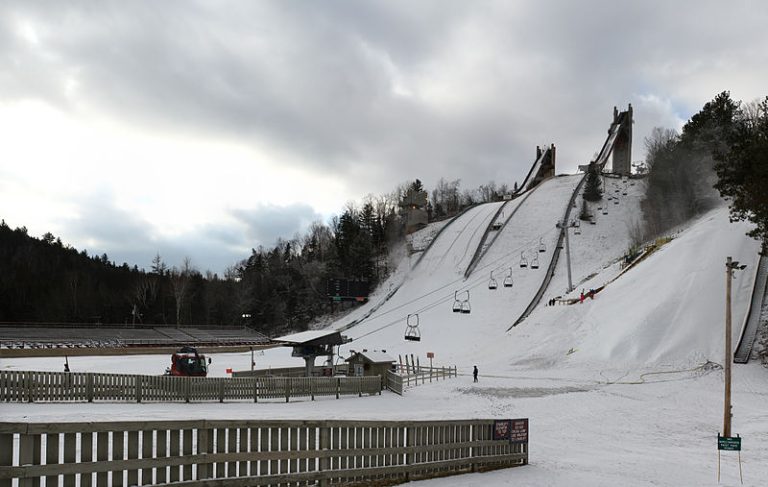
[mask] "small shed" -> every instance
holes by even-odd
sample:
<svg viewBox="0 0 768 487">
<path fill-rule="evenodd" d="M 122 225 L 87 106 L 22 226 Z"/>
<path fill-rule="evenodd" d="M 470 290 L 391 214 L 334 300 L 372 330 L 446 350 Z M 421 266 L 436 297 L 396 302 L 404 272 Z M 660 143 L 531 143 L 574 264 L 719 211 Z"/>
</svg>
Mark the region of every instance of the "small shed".
<svg viewBox="0 0 768 487">
<path fill-rule="evenodd" d="M 385 350 L 379 351 L 372 351 L 364 350 L 360 352 L 351 351 L 351 356 L 346 361 L 348 364 L 347 376 L 381 376 L 384 381 L 387 371 L 393 370 L 396 360 L 387 354 Z"/>
</svg>

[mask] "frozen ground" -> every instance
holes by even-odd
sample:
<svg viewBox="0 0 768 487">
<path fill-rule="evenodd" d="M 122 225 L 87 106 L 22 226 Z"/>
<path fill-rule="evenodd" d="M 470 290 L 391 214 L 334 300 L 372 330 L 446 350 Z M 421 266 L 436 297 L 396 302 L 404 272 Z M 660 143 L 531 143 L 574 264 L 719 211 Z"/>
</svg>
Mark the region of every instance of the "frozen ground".
<svg viewBox="0 0 768 487">
<path fill-rule="evenodd" d="M 722 428 L 724 279 L 724 261 L 729 255 L 749 266 L 734 279 L 734 340 L 738 335 L 746 309 L 759 245 L 744 236 L 747 226 L 729 223 L 726 208 L 717 209 L 691 224 L 657 252 L 605 288 L 595 299 L 571 306 L 539 307 L 510 333 L 505 331 L 543 276 L 544 260 L 539 273 L 519 274 L 519 248 L 529 249 L 542 238 L 548 243 L 554 218 L 567 203 L 571 178 L 558 178 L 538 189 L 511 220 L 482 260 L 500 258 L 516 277 L 514 287 L 493 290 L 486 289 L 489 270 L 478 270 L 465 281 L 462 274 L 482 231 L 498 207 L 484 204 L 448 225 L 418 266 L 400 269 L 401 289 L 366 320 L 344 332 L 357 340 L 343 349 L 386 349 L 391 355 L 435 353 L 438 365 L 457 364 L 461 377 L 410 389 L 401 397 L 385 392 L 382 396 L 283 403 L 169 404 L 0 404 L 0 416 L 7 421 L 28 421 L 213 418 L 305 418 L 394 419 L 495 418 L 529 417 L 531 421 L 530 465 L 521 468 L 420 482 L 427 485 L 624 486 L 686 486 L 717 485 L 717 432 Z M 638 216 L 636 186 L 593 225 L 582 227 L 582 235 L 571 237 L 574 282 L 585 288 L 601 286 L 617 275 L 616 260 L 627 250 L 631 223 Z M 755 363 L 733 366 L 733 431 L 743 436 L 744 485 L 765 485 L 768 474 L 768 370 Z M 167 356 L 71 358 L 73 370 L 111 370 L 124 372 L 161 373 L 167 365 Z M 0 368 L 62 370 L 62 359 L 0 359 Z M 213 375 L 222 375 L 225 368 L 247 368 L 250 354 L 214 354 Z M 301 365 L 282 348 L 255 357 L 259 366 Z M 723 454 L 721 485 L 740 485 L 736 454 Z M 403 340 L 406 314 L 420 312 L 422 340 L 416 343 Z M 464 315 L 450 312 L 455 290 L 471 289 L 472 314 Z M 547 296 L 561 295 L 567 285 L 561 266 Z M 474 363 L 480 368 L 480 382 L 474 385 L 468 375 Z M 554 208 L 536 211 L 542 205 Z"/>
</svg>

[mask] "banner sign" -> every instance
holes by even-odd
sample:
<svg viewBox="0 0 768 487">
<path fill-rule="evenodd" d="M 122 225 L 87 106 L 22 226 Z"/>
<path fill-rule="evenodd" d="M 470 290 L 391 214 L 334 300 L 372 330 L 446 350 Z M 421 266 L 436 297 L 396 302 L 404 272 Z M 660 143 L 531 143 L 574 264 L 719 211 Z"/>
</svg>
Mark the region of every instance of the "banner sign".
<svg viewBox="0 0 768 487">
<path fill-rule="evenodd" d="M 500 420 L 494 421 L 493 430 L 493 440 L 507 440 L 513 444 L 528 443 L 528 418 L 521 418 L 523 419 Z"/>
</svg>

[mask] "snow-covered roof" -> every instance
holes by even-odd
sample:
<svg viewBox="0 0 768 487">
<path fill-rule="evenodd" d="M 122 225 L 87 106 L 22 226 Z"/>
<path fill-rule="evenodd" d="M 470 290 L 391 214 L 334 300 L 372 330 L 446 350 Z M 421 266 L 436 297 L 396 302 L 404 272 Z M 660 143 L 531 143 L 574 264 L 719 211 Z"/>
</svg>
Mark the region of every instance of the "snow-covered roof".
<svg viewBox="0 0 768 487">
<path fill-rule="evenodd" d="M 335 330 L 329 330 L 312 330 L 274 338 L 272 341 L 294 343 L 304 343 L 326 337 L 334 334 L 338 334 L 339 332 Z"/>
<path fill-rule="evenodd" d="M 368 360 L 373 363 L 388 363 L 395 362 L 396 360 L 383 351 L 366 351 L 362 352 L 357 352 L 358 355 L 362 356 Z M 349 361 L 352 359 L 351 358 L 346 360 Z"/>
</svg>

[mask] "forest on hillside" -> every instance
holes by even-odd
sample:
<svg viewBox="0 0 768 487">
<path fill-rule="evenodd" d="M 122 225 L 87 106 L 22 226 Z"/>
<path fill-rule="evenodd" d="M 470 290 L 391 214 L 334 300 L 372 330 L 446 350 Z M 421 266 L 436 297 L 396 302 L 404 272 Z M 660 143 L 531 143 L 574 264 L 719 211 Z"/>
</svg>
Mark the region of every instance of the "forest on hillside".
<svg viewBox="0 0 768 487">
<path fill-rule="evenodd" d="M 745 220 L 756 225 L 749 235 L 762 241 L 762 253 L 768 251 L 768 157 L 768 97 L 746 103 L 732 99 L 729 92 L 724 91 L 710 101 L 683 126 L 681 133 L 669 128 L 656 127 L 645 140 L 647 177 L 646 195 L 642 203 L 643 223 L 636 231 L 635 240 L 642 242 L 662 234 L 720 204 L 721 197 L 728 201 L 732 221 Z"/>
</svg>

